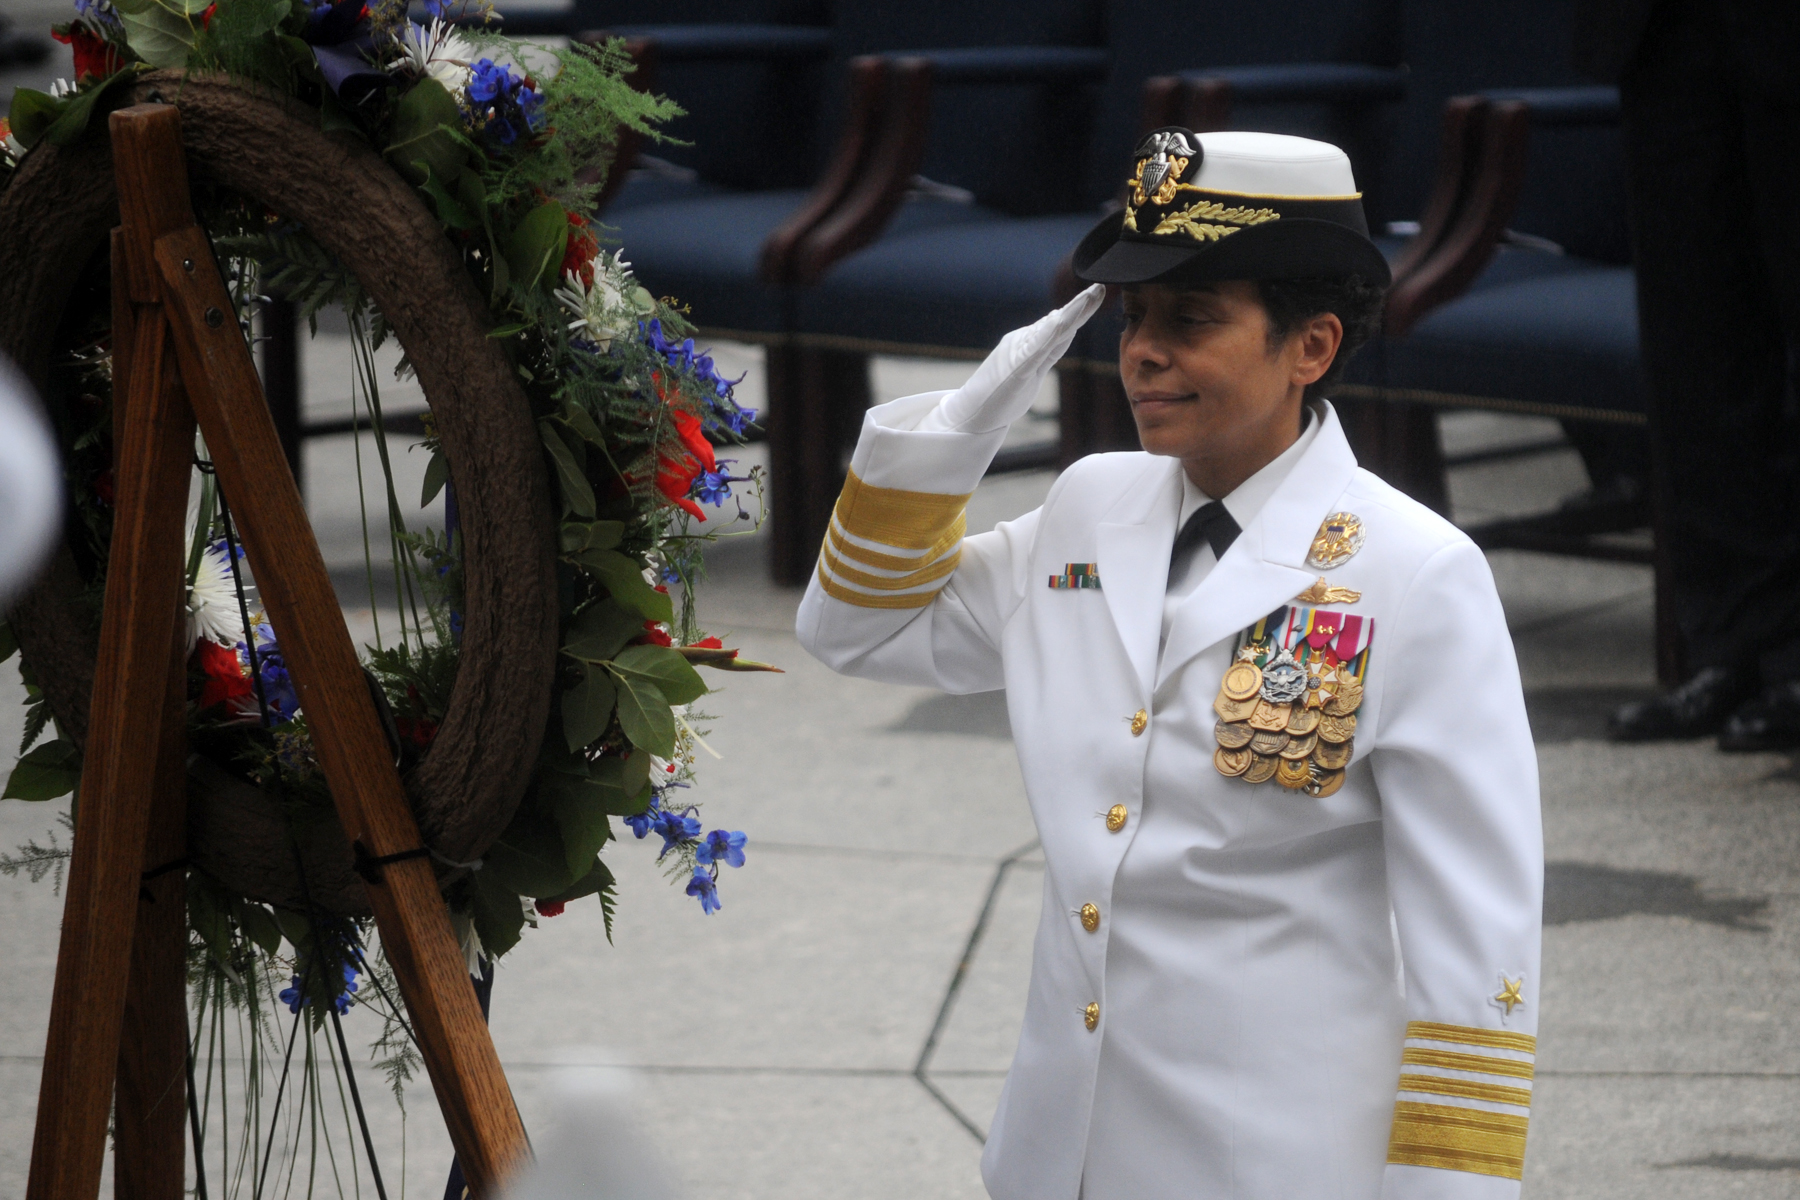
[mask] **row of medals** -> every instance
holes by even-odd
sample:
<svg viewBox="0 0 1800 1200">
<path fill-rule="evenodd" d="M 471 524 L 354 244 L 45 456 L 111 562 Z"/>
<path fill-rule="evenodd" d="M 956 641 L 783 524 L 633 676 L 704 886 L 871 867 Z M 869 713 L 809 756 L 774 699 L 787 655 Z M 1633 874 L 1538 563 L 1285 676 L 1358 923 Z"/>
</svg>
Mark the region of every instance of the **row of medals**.
<svg viewBox="0 0 1800 1200">
<path fill-rule="evenodd" d="M 1342 786 L 1345 770 L 1353 755 L 1356 712 L 1362 701 L 1362 685 L 1346 667 L 1302 666 L 1286 648 L 1275 653 L 1268 643 L 1244 646 L 1224 676 L 1214 708 L 1217 715 L 1215 765 L 1221 774 L 1255 783 L 1272 782 L 1317 797 L 1331 796 Z M 1258 666 L 1255 659 L 1266 655 L 1267 669 Z"/>
</svg>

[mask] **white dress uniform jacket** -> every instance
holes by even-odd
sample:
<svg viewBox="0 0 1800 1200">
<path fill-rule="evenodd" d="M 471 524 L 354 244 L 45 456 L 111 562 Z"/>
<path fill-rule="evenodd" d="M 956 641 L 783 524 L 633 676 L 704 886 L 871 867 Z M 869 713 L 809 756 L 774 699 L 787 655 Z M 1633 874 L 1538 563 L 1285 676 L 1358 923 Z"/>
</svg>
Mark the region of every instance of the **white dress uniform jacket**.
<svg viewBox="0 0 1800 1200">
<path fill-rule="evenodd" d="M 805 648 L 841 673 L 964 693 L 1005 688 L 1021 769 L 1048 865 L 1023 1032 L 982 1160 L 987 1189 L 999 1200 L 1513 1200 L 1522 1168 L 1537 1023 L 1542 857 L 1536 761 L 1510 638 L 1484 556 L 1453 526 L 1358 467 L 1330 405 L 1316 405 L 1317 429 L 1217 563 L 1175 607 L 1161 651 L 1165 589 L 1184 488 L 1178 460 L 1132 452 L 1090 456 L 1063 472 L 1039 510 L 965 540 L 962 509 L 1004 435 L 913 431 L 936 394 L 871 409 L 797 626 Z M 1341 789 L 1323 798 L 1218 773 L 1213 703 L 1241 632 L 1321 579 L 1361 595 L 1336 607 L 1375 623 L 1351 761 Z M 1304 565 L 1325 517 L 1346 511 L 1361 519 L 1362 549 L 1327 572 Z M 1088 565 L 1100 586 L 1065 586 L 1072 565 Z"/>
</svg>

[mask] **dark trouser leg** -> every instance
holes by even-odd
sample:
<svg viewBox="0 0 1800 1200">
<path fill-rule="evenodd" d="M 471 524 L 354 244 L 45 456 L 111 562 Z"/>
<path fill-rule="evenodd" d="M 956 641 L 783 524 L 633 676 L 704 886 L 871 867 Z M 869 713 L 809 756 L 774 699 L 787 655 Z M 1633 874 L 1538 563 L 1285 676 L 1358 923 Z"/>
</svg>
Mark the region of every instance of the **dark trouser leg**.
<svg viewBox="0 0 1800 1200">
<path fill-rule="evenodd" d="M 1679 621 L 1694 667 L 1750 665 L 1772 647 L 1787 643 L 1800 623 L 1800 458 L 1795 447 L 1800 428 L 1791 393 L 1791 318 L 1783 320 L 1797 268 L 1793 239 L 1795 158 L 1800 151 L 1800 109 L 1790 92 L 1758 90 L 1740 65 L 1743 40 L 1714 3 L 1697 1 L 1662 5 L 1622 86 L 1639 282 L 1640 322 L 1652 401 L 1652 435 Z M 1782 36 L 1765 25 L 1764 38 Z"/>
</svg>

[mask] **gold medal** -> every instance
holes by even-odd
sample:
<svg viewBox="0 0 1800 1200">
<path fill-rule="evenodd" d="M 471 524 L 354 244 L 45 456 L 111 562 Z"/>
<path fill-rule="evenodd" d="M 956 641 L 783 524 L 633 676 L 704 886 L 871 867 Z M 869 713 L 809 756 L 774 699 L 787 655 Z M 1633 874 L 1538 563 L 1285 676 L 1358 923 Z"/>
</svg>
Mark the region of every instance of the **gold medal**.
<svg viewBox="0 0 1800 1200">
<path fill-rule="evenodd" d="M 1280 759 L 1273 780 L 1282 787 L 1292 790 L 1298 790 L 1307 786 L 1312 780 L 1310 770 L 1305 762 Z"/>
<path fill-rule="evenodd" d="M 1347 766 L 1353 755 L 1354 743 L 1352 738 L 1338 744 L 1320 740 L 1312 752 L 1312 761 L 1325 770 L 1341 770 Z"/>
<path fill-rule="evenodd" d="M 1329 715 L 1341 717 L 1349 716 L 1357 710 L 1362 702 L 1363 690 L 1360 683 L 1347 683 L 1339 686 L 1336 694 L 1324 707 L 1324 711 Z"/>
<path fill-rule="evenodd" d="M 1298 737 L 1313 733 L 1317 729 L 1321 715 L 1317 709 L 1295 708 L 1291 712 L 1287 728 L 1289 734 Z"/>
<path fill-rule="evenodd" d="M 1349 741 L 1355 731 L 1357 720 L 1356 715 L 1338 716 L 1326 714 L 1321 717 L 1318 731 L 1320 738 L 1324 741 L 1332 743 L 1344 743 Z"/>
<path fill-rule="evenodd" d="M 1259 705 L 1260 701 L 1254 698 L 1241 700 L 1233 700 L 1221 693 L 1214 701 L 1214 711 L 1222 720 L 1229 723 L 1242 722 L 1248 719 Z"/>
<path fill-rule="evenodd" d="M 1215 727 L 1215 736 L 1217 744 L 1222 748 L 1235 750 L 1248 745 L 1256 732 L 1243 722 L 1218 722 Z"/>
<path fill-rule="evenodd" d="M 1319 798 L 1329 797 L 1341 788 L 1346 774 L 1341 770 L 1315 771 L 1314 776 L 1304 788 L 1307 794 Z"/>
<path fill-rule="evenodd" d="M 1262 685 L 1263 673 L 1253 662 L 1240 661 L 1233 664 L 1225 673 L 1220 690 L 1222 695 L 1233 700 L 1243 700 L 1256 697 Z"/>
<path fill-rule="evenodd" d="M 1244 775 L 1254 760 L 1254 756 L 1248 748 L 1230 749 L 1221 747 L 1214 752 L 1215 767 L 1223 776 L 1234 777 Z"/>
<path fill-rule="evenodd" d="M 1281 754 L 1289 744 L 1289 736 L 1284 732 L 1275 732 L 1259 730 L 1255 732 L 1249 744 L 1250 749 L 1260 755 L 1267 756 Z"/>
<path fill-rule="evenodd" d="M 1248 720 L 1252 728 L 1273 732 L 1285 732 L 1291 716 L 1291 706 L 1286 703 L 1272 703 L 1265 699 L 1255 701 L 1254 710 L 1249 713 Z"/>
<path fill-rule="evenodd" d="M 1265 782 L 1275 775 L 1278 764 L 1283 760 L 1273 757 L 1257 756 L 1253 755 L 1253 760 L 1242 776 L 1248 783 L 1257 784 Z M 1218 752 L 1214 752 L 1216 761 Z"/>
<path fill-rule="evenodd" d="M 1285 759 L 1298 761 L 1306 759 L 1313 751 L 1318 742 L 1317 733 L 1313 732 L 1298 738 L 1290 737 L 1288 744 L 1279 751 L 1280 756 Z"/>
</svg>

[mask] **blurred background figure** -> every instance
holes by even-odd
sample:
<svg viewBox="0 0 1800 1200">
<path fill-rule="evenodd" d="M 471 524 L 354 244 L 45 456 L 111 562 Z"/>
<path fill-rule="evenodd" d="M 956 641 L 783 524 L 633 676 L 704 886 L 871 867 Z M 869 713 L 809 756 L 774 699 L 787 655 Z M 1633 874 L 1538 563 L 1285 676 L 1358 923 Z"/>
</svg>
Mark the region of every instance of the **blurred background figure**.
<svg viewBox="0 0 1800 1200">
<path fill-rule="evenodd" d="M 570 1067 L 559 1071 L 551 1087 L 558 1119 L 547 1136 L 535 1139 L 536 1166 L 508 1192 L 508 1200 L 674 1200 L 676 1193 L 646 1131 L 641 1128 L 633 1108 L 641 1108 L 643 1098 L 629 1071 L 620 1068 Z"/>
<path fill-rule="evenodd" d="M 55 442 L 29 385 L 8 360 L 0 355 L 0 606 L 11 600 L 30 578 L 49 550 L 61 522 L 60 475 Z"/>
<path fill-rule="evenodd" d="M 1800 403 L 1795 392 L 1800 336 L 1800 11 L 1790 0 L 1586 0 L 1578 22 L 1577 59 L 1590 74 L 1620 87 L 1630 188 L 1642 342 L 1649 383 L 1656 484 L 1678 624 L 1693 674 L 1681 688 L 1615 712 L 1611 733 L 1620 741 L 1719 734 L 1721 749 L 1750 750 L 1800 746 L 1800 497 Z"/>
</svg>

